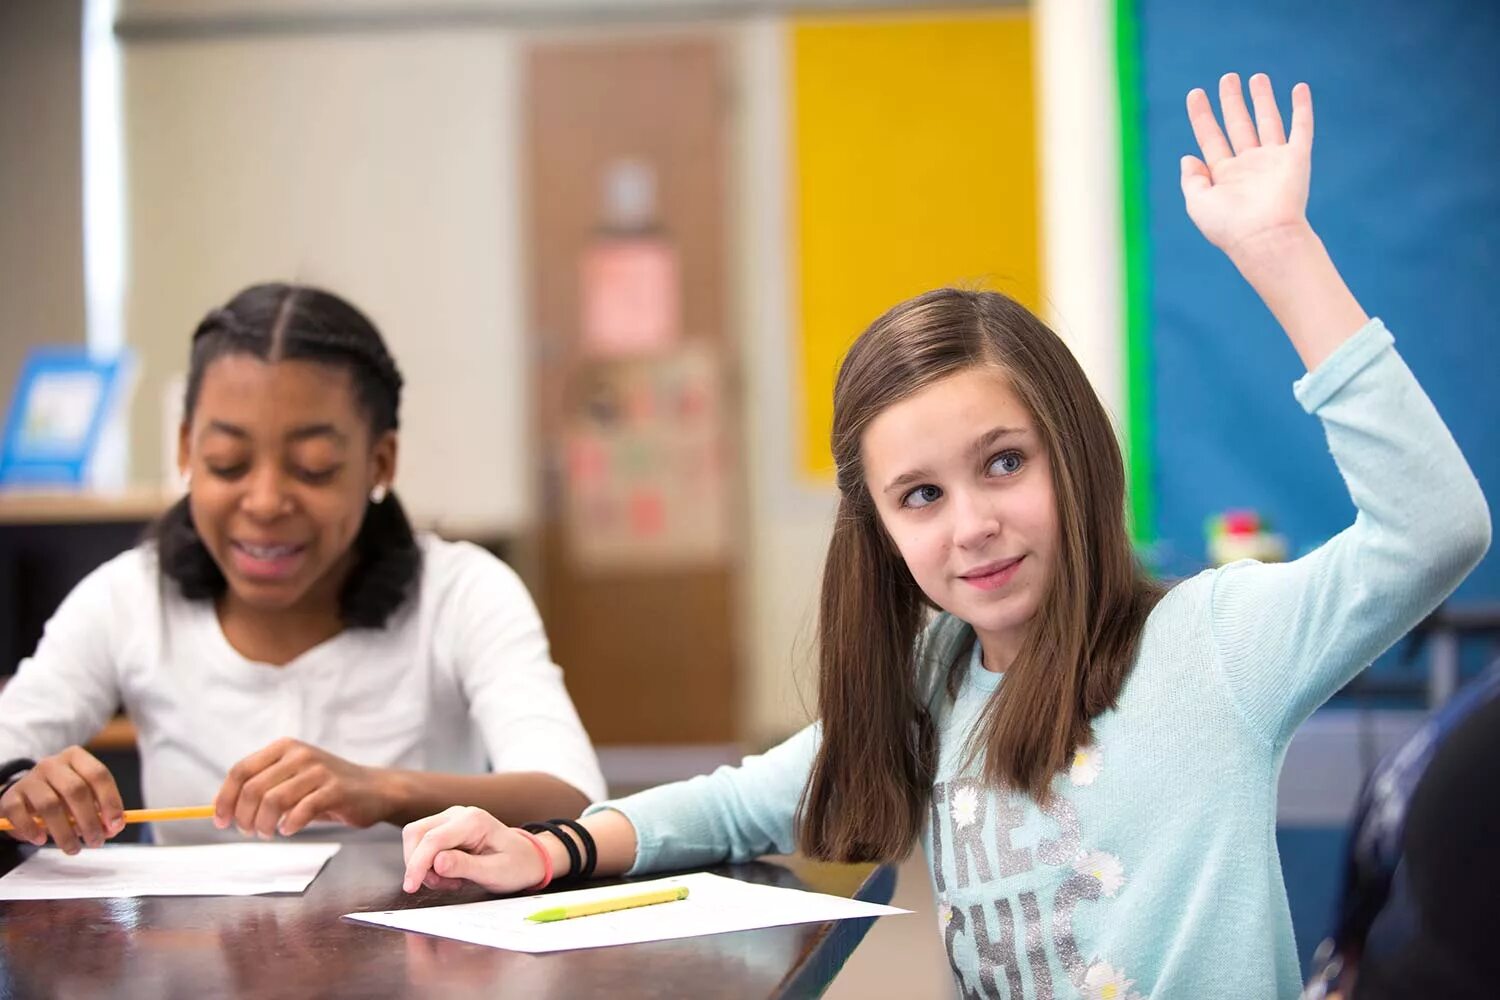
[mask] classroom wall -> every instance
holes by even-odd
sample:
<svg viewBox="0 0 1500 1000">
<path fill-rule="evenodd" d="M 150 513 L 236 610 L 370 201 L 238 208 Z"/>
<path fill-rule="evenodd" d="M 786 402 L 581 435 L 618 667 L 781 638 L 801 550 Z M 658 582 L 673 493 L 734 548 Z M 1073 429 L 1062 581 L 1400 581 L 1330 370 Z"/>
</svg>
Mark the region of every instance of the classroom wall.
<svg viewBox="0 0 1500 1000">
<path fill-rule="evenodd" d="M 1500 262 L 1500 125 L 1491 96 L 1500 88 L 1500 7 L 1450 0 L 1309 5 L 1285 2 L 1209 10 L 1184 0 L 1139 0 L 1145 169 L 1147 178 L 1155 480 L 1159 558 L 1167 570 L 1186 572 L 1202 563 L 1204 517 L 1230 506 L 1253 506 L 1273 518 L 1297 554 L 1349 525 L 1354 512 L 1319 428 L 1292 399 L 1291 384 L 1303 368 L 1271 316 L 1223 256 L 1204 242 L 1183 213 L 1176 159 L 1194 147 L 1182 106 L 1188 88 L 1204 85 L 1213 94 L 1221 72 L 1268 70 L 1283 98 L 1298 79 L 1311 84 L 1318 119 L 1308 215 L 1365 308 L 1391 326 L 1401 352 L 1453 432 L 1493 505 L 1500 494 L 1500 405 L 1493 318 L 1500 304 L 1494 269 Z M 1455 595 L 1458 602 L 1500 599 L 1500 559 L 1492 552 Z"/>
<path fill-rule="evenodd" d="M 8 399 L 25 352 L 37 343 L 83 343 L 85 330 L 82 234 L 81 0 L 8 0 L 0 5 L 0 307 L 0 399 Z"/>
<path fill-rule="evenodd" d="M 389 341 L 406 377 L 398 489 L 416 519 L 454 533 L 504 536 L 529 525 L 534 501 L 518 202 L 516 60 L 513 42 L 504 32 L 448 29 L 424 32 L 364 32 L 126 40 L 123 53 L 128 267 L 124 338 L 140 355 L 143 373 L 132 416 L 135 481 L 157 483 L 176 457 L 162 452 L 163 388 L 171 373 L 184 371 L 190 334 L 203 314 L 251 282 L 287 279 L 328 286 L 365 309 Z"/>
<path fill-rule="evenodd" d="M 504 201 L 448 220 L 447 239 L 421 239 L 433 224 L 377 198 L 386 231 L 371 232 L 349 192 L 399 191 L 398 181 L 431 173 L 433 162 L 461 155 L 451 143 L 465 121 L 478 143 L 484 169 L 503 178 L 507 136 L 493 139 L 493 120 L 516 112 L 502 103 L 523 98 L 507 89 L 517 48 L 532 34 L 494 27 L 266 32 L 211 31 L 156 35 L 127 20 L 125 66 L 129 190 L 133 268 L 126 335 L 159 371 L 175 363 L 191 325 L 219 292 L 257 269 L 279 270 L 348 290 L 381 321 L 411 379 L 404 484 L 420 477 L 411 463 L 429 457 L 426 479 L 452 485 L 451 456 L 430 453 L 430 439 L 416 437 L 422 408 L 454 402 L 453 370 L 480 377 L 497 363 L 432 356 L 433 331 L 405 340 L 414 305 L 439 260 L 446 269 L 456 257 L 488 259 L 497 284 L 520 279 L 525 255 L 500 261 L 472 230 L 508 210 Z M 791 280 L 797 233 L 790 220 L 788 30 L 784 17 L 765 16 L 674 27 L 720 34 L 735 54 L 737 117 L 731 257 L 737 270 L 732 325 L 739 340 L 746 401 L 742 443 L 748 475 L 742 587 L 744 670 L 738 707 L 741 735 L 752 744 L 777 739 L 805 720 L 812 709 L 812 641 L 818 580 L 834 504 L 831 486 L 801 476 L 798 329 Z M 135 437 L 138 453 L 159 448 L 159 388 L 147 384 L 140 393 Z M 400 93 L 367 93 L 369 81 L 398 61 L 404 68 Z M 445 180 L 447 188 L 467 190 L 488 182 L 483 170 Z M 411 118 L 424 104 L 452 123 L 451 132 Z M 528 332 L 503 323 L 480 333 L 521 343 Z M 388 233 L 399 233 L 424 250 L 419 257 L 389 247 Z M 483 293 L 476 270 L 474 282 L 451 287 L 456 302 Z M 140 477 L 161 469 L 159 456 L 136 459 Z M 162 4 L 132 3 L 126 14 L 163 11 Z M 223 11 L 232 4 L 192 4 L 192 10 Z M 449 252 L 455 241 L 478 249 L 466 255 Z M 318 136 L 308 122 L 324 123 L 334 136 Z M 352 178 L 346 150 L 361 152 Z M 445 194 L 423 188 L 417 197 L 444 200 Z M 410 54 L 435 49 L 413 65 Z M 409 147 L 435 144 L 420 156 Z"/>
</svg>

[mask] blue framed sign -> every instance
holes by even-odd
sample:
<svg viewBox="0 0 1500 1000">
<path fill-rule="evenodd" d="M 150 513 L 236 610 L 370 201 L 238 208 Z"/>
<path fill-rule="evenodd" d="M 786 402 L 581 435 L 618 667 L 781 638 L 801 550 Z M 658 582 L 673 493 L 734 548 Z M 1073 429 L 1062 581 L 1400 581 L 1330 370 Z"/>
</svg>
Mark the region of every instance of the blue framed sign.
<svg viewBox="0 0 1500 1000">
<path fill-rule="evenodd" d="M 0 486 L 45 486 L 82 487 L 85 483 L 105 425 L 123 396 L 131 361 L 128 351 L 108 358 L 92 356 L 85 348 L 57 346 L 34 348 L 25 359 L 11 400 L 0 448 Z"/>
</svg>

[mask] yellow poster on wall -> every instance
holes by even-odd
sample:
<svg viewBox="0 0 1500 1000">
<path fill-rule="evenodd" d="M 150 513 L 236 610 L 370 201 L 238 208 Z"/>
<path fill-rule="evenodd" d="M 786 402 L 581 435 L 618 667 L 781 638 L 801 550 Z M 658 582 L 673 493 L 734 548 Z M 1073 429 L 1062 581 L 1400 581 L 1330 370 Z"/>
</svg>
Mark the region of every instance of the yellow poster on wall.
<svg viewBox="0 0 1500 1000">
<path fill-rule="evenodd" d="M 1005 9 L 918 16 L 893 15 L 796 19 L 790 29 L 795 265 L 803 426 L 799 448 L 803 473 L 822 482 L 832 478 L 829 444 L 834 377 L 845 349 L 866 325 L 897 301 L 949 283 L 1000 290 L 1039 311 L 1040 272 L 1037 162 L 1029 17 L 1025 10 Z"/>
</svg>

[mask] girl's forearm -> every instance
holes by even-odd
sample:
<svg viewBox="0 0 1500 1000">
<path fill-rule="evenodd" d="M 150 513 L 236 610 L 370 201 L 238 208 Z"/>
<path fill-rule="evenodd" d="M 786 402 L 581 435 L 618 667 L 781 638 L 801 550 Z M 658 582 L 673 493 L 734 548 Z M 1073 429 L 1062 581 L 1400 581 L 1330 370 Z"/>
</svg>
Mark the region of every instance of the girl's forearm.
<svg viewBox="0 0 1500 1000">
<path fill-rule="evenodd" d="M 473 805 L 484 809 L 509 826 L 528 822 L 562 817 L 575 818 L 588 804 L 587 796 L 553 775 L 537 772 L 466 775 L 413 771 L 386 770 L 378 773 L 378 782 L 390 806 L 387 821 L 400 825 L 440 812 L 453 805 Z"/>
<path fill-rule="evenodd" d="M 1268 232 L 1235 248 L 1231 260 L 1274 315 L 1287 334 L 1309 372 L 1368 322 L 1368 317 L 1343 280 L 1318 235 L 1307 225 Z"/>
<path fill-rule="evenodd" d="M 612 809 L 607 809 L 579 821 L 593 837 L 597 851 L 597 863 L 593 874 L 600 877 L 623 875 L 634 865 L 637 849 L 637 836 L 634 826 L 625 815 Z M 539 838 L 550 855 L 554 872 L 560 877 L 569 872 L 571 860 L 564 845 L 550 834 L 542 834 Z M 568 830 L 567 835 L 574 838 L 575 845 L 581 850 L 582 846 L 572 832 Z"/>
</svg>

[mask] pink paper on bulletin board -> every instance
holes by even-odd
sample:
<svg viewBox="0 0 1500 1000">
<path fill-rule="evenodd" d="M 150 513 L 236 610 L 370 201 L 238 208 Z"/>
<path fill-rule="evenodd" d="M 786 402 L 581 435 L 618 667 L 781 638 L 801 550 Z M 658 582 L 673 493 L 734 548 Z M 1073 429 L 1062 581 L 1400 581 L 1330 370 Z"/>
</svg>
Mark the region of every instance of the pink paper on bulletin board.
<svg viewBox="0 0 1500 1000">
<path fill-rule="evenodd" d="M 564 529 L 568 554 L 576 571 L 590 573 L 717 564 L 727 557 L 731 542 L 727 444 L 722 395 L 720 358 L 702 343 L 685 340 L 677 350 L 647 357 L 595 361 L 565 431 Z"/>
<path fill-rule="evenodd" d="M 581 266 L 582 346 L 585 354 L 603 358 L 660 351 L 674 346 L 680 337 L 681 315 L 679 266 L 675 250 L 664 238 L 642 237 L 600 240 L 584 254 Z"/>
</svg>

